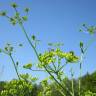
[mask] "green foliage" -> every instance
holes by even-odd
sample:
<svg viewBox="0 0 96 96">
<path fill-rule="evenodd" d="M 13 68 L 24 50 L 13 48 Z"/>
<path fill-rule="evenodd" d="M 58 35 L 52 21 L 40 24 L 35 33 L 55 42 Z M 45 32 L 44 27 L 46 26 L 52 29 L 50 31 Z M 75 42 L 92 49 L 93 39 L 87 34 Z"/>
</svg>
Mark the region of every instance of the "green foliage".
<svg viewBox="0 0 96 96">
<path fill-rule="evenodd" d="M 28 82 L 35 83 L 38 79 L 35 77 L 33 77 L 27 73 L 25 74 L 20 74 L 21 79 L 22 79 Z"/>
<path fill-rule="evenodd" d="M 32 85 L 31 83 L 27 82 L 26 82 L 23 80 L 13 80 L 8 83 L 6 83 L 5 87 L 4 85 L 4 90 L 1 91 L 1 95 L 0 96 L 30 96 L 32 91 L 33 86 Z"/>
<path fill-rule="evenodd" d="M 70 63 L 74 63 L 78 61 L 79 60 L 78 56 L 76 56 L 75 57 L 74 52 L 64 52 L 59 49 L 55 49 L 57 50 L 52 50 L 48 52 L 43 53 L 45 54 L 40 54 L 39 56 L 40 60 L 42 63 L 42 65 L 48 65 L 49 64 L 57 62 L 56 61 L 56 57 L 60 58 L 61 59 L 66 59 L 66 62 Z"/>
<path fill-rule="evenodd" d="M 22 96 L 26 96 L 24 94 L 30 91 L 30 95 L 26 95 L 29 96 L 62 96 L 62 94 L 59 89 L 60 89 L 58 85 L 54 82 L 49 84 L 48 81 L 48 79 L 42 80 L 40 84 L 41 85 L 37 85 L 33 83 L 33 81 L 31 82 L 27 80 L 30 80 L 29 76 L 30 77 L 28 74 L 22 74 L 19 76 L 21 76 L 23 80 L 19 81 L 21 80 L 13 80 L 9 82 L 0 82 L 0 96 L 14 96 L 17 94 L 20 94 L 22 93 L 22 91 L 24 92 Z M 96 72 L 95 72 L 91 74 L 86 74 L 86 75 L 82 77 L 82 92 L 81 96 L 96 96 L 96 83 L 95 85 L 96 78 L 93 76 L 96 76 Z M 65 83 L 69 90 L 71 90 L 71 80 L 70 80 L 67 78 L 65 78 L 61 83 L 61 84 Z M 75 96 L 78 96 L 78 80 L 74 80 L 74 86 Z M 70 96 L 70 95 L 65 89 L 65 96 Z M 87 78 L 91 78 L 92 82 L 88 81 L 91 80 Z M 11 94 L 10 94 L 10 90 L 14 92 L 11 92 Z M 90 90 L 89 88 L 91 87 L 92 89 Z M 23 91 L 24 89 L 27 91 Z M 19 92 L 21 93 L 16 93 Z M 31 86 L 31 90 L 30 88 Z M 15 95 L 13 95 L 14 93 Z M 21 95 L 17 95 L 19 96 Z M 87 83 L 88 82 L 90 83 Z M 25 87 L 22 87 L 23 86 Z M 2 92 L 2 95 L 1 94 Z M 6 94 L 8 95 L 5 95 Z"/>
<path fill-rule="evenodd" d="M 42 96 L 52 96 L 51 93 L 51 89 L 49 85 L 48 86 L 48 81 L 46 79 L 42 81 L 41 84 L 43 88 L 43 91 L 39 93 L 41 95 L 42 93 Z"/>
<path fill-rule="evenodd" d="M 89 91 L 85 92 L 85 96 L 96 96 L 96 93 L 94 93 L 88 90 Z"/>
<path fill-rule="evenodd" d="M 86 91 L 88 90 L 94 93 L 96 93 L 96 72 L 92 73 L 91 76 L 88 72 L 85 76 L 83 76 L 81 81 L 83 90 Z"/>
<path fill-rule="evenodd" d="M 0 81 L 0 94 L 3 89 L 4 91 L 4 87 L 6 84 L 6 82 L 2 81 Z"/>
</svg>

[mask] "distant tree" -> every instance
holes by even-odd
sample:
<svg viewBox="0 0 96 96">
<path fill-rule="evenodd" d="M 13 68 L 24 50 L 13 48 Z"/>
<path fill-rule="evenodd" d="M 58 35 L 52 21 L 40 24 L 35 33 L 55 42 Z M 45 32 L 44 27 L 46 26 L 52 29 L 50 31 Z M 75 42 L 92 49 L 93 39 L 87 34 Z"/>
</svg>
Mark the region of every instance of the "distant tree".
<svg viewBox="0 0 96 96">
<path fill-rule="evenodd" d="M 90 90 L 91 92 L 95 92 L 96 94 L 96 71 L 91 74 L 87 73 L 86 75 L 82 77 L 82 82 L 81 80 L 82 84 L 82 89 L 85 91 Z"/>
<path fill-rule="evenodd" d="M 0 93 L 3 89 L 4 91 L 4 87 L 6 84 L 6 82 L 2 81 L 0 83 Z"/>
</svg>

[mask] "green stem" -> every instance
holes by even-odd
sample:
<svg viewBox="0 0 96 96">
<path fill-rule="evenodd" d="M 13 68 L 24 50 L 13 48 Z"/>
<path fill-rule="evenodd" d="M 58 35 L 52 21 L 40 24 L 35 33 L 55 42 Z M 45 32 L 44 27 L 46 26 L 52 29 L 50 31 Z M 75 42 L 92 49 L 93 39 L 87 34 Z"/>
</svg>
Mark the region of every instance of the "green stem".
<svg viewBox="0 0 96 96">
<path fill-rule="evenodd" d="M 80 66 L 80 70 L 79 83 L 79 96 L 81 96 L 81 79 L 82 69 L 82 65 L 84 57 L 85 51 L 83 50 L 84 53 L 81 53 L 80 64 L 79 68 Z M 81 50 L 81 52 L 82 52 L 82 51 Z"/>
<path fill-rule="evenodd" d="M 54 63 L 54 61 L 52 64 L 54 68 L 55 72 L 56 71 L 56 67 Z"/>
<path fill-rule="evenodd" d="M 23 31 L 29 43 L 35 52 L 37 57 L 38 57 L 39 59 L 38 54 L 36 50 L 35 47 L 32 43 L 27 34 L 23 25 L 19 22 L 19 24 Z"/>
<path fill-rule="evenodd" d="M 14 60 L 11 54 L 12 53 L 9 53 L 5 51 L 2 49 L 1 50 L 2 52 L 10 57 L 14 66 L 16 73 L 20 81 L 20 79 L 19 74 Z"/>
<path fill-rule="evenodd" d="M 67 96 L 58 88 L 55 89 L 58 91 L 63 95 L 61 96 Z"/>
<path fill-rule="evenodd" d="M 74 74 L 72 66 L 70 71 L 71 73 L 71 79 L 72 77 L 71 84 L 72 92 L 72 96 L 76 95 L 74 93 L 74 76 L 73 78 Z"/>
<path fill-rule="evenodd" d="M 58 57 L 57 59 L 58 63 L 58 68 L 59 70 L 61 58 Z"/>
<path fill-rule="evenodd" d="M 29 69 L 32 71 L 39 71 L 44 72 L 45 70 L 33 69 Z"/>
<path fill-rule="evenodd" d="M 11 59 L 15 69 L 17 75 L 20 81 L 20 78 L 17 68 L 15 64 L 15 62 L 11 54 L 9 55 Z"/>
<path fill-rule="evenodd" d="M 67 64 L 66 62 L 65 64 L 61 66 L 58 70 L 59 71 L 63 69 Z"/>
<path fill-rule="evenodd" d="M 74 96 L 74 80 L 72 78 L 72 96 Z"/>
<path fill-rule="evenodd" d="M 94 39 L 93 37 L 92 39 L 88 41 L 86 48 L 84 50 L 84 54 L 91 45 L 95 40 L 96 42 L 96 38 Z"/>
<path fill-rule="evenodd" d="M 47 72 L 48 74 L 49 72 L 49 74 L 54 80 L 63 90 L 64 92 L 65 88 L 60 84 L 62 83 L 59 83 L 57 79 L 52 75 L 48 69 L 44 66 L 44 67 Z"/>
<path fill-rule="evenodd" d="M 81 73 L 82 63 L 80 63 L 80 72 L 79 83 L 79 96 L 81 96 Z"/>
</svg>

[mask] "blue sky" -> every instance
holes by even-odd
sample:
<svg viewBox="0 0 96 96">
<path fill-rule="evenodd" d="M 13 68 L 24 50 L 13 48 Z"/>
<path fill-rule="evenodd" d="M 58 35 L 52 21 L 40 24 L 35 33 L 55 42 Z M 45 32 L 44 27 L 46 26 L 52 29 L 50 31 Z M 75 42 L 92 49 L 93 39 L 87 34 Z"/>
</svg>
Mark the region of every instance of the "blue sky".
<svg viewBox="0 0 96 96">
<path fill-rule="evenodd" d="M 29 7 L 30 9 L 29 18 L 28 22 L 24 23 L 26 30 L 30 37 L 33 34 L 35 34 L 37 38 L 41 40 L 41 42 L 37 49 L 38 49 L 39 52 L 43 52 L 48 49 L 48 45 L 46 45 L 50 42 L 63 42 L 64 44 L 64 46 L 62 48 L 63 51 L 68 51 L 73 50 L 78 56 L 80 55 L 79 42 L 82 41 L 86 44 L 90 39 L 95 38 L 95 36 L 91 36 L 88 34 L 79 32 L 79 30 L 81 27 L 83 23 L 85 23 L 91 25 L 96 25 L 96 11 L 95 13 L 96 5 L 96 0 L 0 0 L 0 11 L 5 10 L 7 11 L 10 16 L 12 16 L 14 14 L 14 10 L 10 7 L 10 3 L 15 2 L 18 4 L 19 8 L 19 10 L 23 16 L 23 10 L 25 7 Z M 6 18 L 2 17 L 0 17 L 0 45 L 1 49 L 6 43 L 10 43 L 14 45 L 12 46 L 15 46 L 15 50 L 13 55 L 15 59 L 15 60 L 20 62 L 20 73 L 24 73 L 28 72 L 32 74 L 32 76 L 36 76 L 40 78 L 40 80 L 48 76 L 49 75 L 42 72 L 40 73 L 36 72 L 38 73 L 27 71 L 22 69 L 22 66 L 27 63 L 33 63 L 37 60 L 35 56 L 34 57 L 34 53 L 31 48 L 26 39 L 24 34 L 21 31 L 20 27 L 17 24 L 15 27 L 10 24 Z M 0 80 L 10 80 L 17 77 L 11 61 L 9 57 L 3 54 L 1 54 L 0 57 Z M 96 64 L 95 60 L 96 54 L 94 54 L 96 49 L 96 43 L 93 43 L 88 50 L 87 55 L 85 60 L 84 60 L 82 73 L 83 75 L 87 72 L 93 73 L 96 69 Z M 70 76 L 69 72 L 70 68 L 70 66 L 72 66 L 75 72 L 75 77 L 77 77 L 79 73 L 79 65 L 77 64 L 70 65 L 70 64 L 66 66 L 65 73 L 69 76 Z M 17 45 L 20 43 L 23 43 L 23 48 L 19 48 Z"/>
</svg>

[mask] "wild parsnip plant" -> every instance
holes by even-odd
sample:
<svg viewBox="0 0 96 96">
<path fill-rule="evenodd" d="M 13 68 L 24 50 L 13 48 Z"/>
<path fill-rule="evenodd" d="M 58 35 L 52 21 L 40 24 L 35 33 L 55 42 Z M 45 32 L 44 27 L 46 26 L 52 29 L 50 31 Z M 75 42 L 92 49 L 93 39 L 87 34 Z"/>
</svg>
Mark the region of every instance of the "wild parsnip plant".
<svg viewBox="0 0 96 96">
<path fill-rule="evenodd" d="M 52 94 L 50 86 L 48 84 L 48 80 L 54 81 L 57 84 L 55 85 L 58 91 L 60 92 L 61 96 L 68 96 L 65 93 L 65 91 L 68 92 L 69 96 L 77 96 L 75 95 L 74 82 L 74 73 L 72 69 L 71 69 L 70 73 L 71 72 L 72 79 L 71 86 L 71 90 L 69 90 L 69 89 L 63 81 L 63 80 L 67 78 L 64 73 L 63 69 L 65 68 L 67 64 L 79 63 L 80 69 L 80 74 L 78 86 L 78 96 L 83 96 L 82 94 L 81 83 L 81 79 L 82 67 L 83 59 L 85 58 L 85 54 L 90 44 L 88 42 L 88 46 L 86 48 L 83 43 L 84 42 L 80 42 L 80 46 L 81 54 L 80 56 L 77 56 L 74 51 L 65 52 L 60 49 L 60 46 L 64 45 L 62 43 L 58 43 L 54 44 L 50 43 L 48 45 L 50 46 L 50 50 L 48 50 L 43 53 L 39 53 L 36 48 L 39 41 L 34 34 L 33 36 L 32 34 L 31 39 L 30 39 L 24 26 L 24 22 L 28 20 L 28 17 L 27 17 L 30 10 L 28 9 L 30 8 L 25 8 L 24 11 L 27 14 L 23 16 L 22 17 L 18 10 L 18 5 L 16 3 L 12 3 L 11 6 L 14 9 L 15 13 L 16 14 L 10 17 L 6 12 L 7 11 L 2 11 L 0 14 L 2 16 L 6 17 L 13 26 L 15 26 L 17 24 L 19 25 L 26 38 L 28 42 L 35 54 L 38 60 L 38 70 L 32 68 L 32 64 L 27 64 L 23 66 L 24 69 L 28 69 L 32 71 L 40 71 L 47 72 L 49 74 L 49 78 L 42 81 L 41 85 L 43 86 L 43 91 L 38 93 L 38 96 L 52 96 Z M 10 90 L 5 90 L 1 92 L 1 96 L 32 96 L 30 92 L 31 89 L 32 91 L 32 86 L 30 85 L 32 82 L 37 80 L 37 78 L 29 78 L 29 76 L 28 74 L 24 75 L 21 75 L 18 71 L 18 66 L 17 68 L 18 62 L 15 63 L 15 61 L 12 55 L 13 51 L 14 48 L 10 45 L 12 44 L 7 44 L 3 50 L 1 47 L 0 52 L 1 52 L 9 56 L 12 61 L 13 64 L 17 75 L 19 80 L 19 81 L 14 80 L 9 83 L 13 85 L 11 87 L 15 90 L 8 91 Z M 86 30 L 90 32 L 89 33 L 93 34 L 96 29 L 95 27 L 91 27 Z M 27 90 L 23 88 L 25 87 L 23 86 L 27 86 L 28 88 L 29 93 L 25 93 L 25 91 L 22 93 L 20 93 L 20 90 Z M 17 89 L 14 87 L 16 83 L 16 86 L 19 87 L 18 83 L 21 82 L 20 85 L 21 83 L 20 88 L 22 89 Z M 84 24 L 83 26 L 86 28 L 87 28 Z M 22 46 L 22 44 L 19 45 Z M 9 87 L 9 86 L 10 85 L 6 86 Z M 91 95 L 87 95 L 90 96 L 92 96 Z M 23 85 L 21 84 L 24 83 Z M 89 94 L 89 92 L 87 93 Z M 87 96 L 86 94 L 85 96 Z"/>
</svg>

